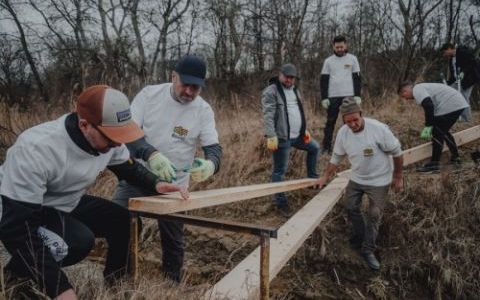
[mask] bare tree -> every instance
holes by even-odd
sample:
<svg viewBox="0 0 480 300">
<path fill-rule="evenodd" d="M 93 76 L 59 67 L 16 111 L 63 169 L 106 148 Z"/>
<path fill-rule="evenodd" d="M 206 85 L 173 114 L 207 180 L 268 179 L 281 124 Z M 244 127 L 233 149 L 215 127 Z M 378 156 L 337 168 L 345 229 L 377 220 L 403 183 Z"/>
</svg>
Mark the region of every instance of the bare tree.
<svg viewBox="0 0 480 300">
<path fill-rule="evenodd" d="M 403 71 L 400 80 L 404 80 L 408 78 L 412 69 L 413 59 L 421 46 L 423 46 L 423 41 L 425 33 L 425 25 L 428 20 L 428 17 L 444 0 L 439 0 L 432 2 L 427 2 L 419 0 L 397 0 L 398 5 L 401 15 L 403 24 L 403 28 L 397 25 L 395 26 L 402 32 L 403 38 L 403 42 L 402 51 L 405 56 L 405 61 Z"/>
<path fill-rule="evenodd" d="M 45 101 L 49 101 L 49 96 L 47 91 L 41 79 L 41 77 L 36 65 L 36 64 L 29 47 L 24 29 L 24 26 L 20 20 L 10 0 L 0 0 L 0 7 L 6 10 L 11 17 L 15 24 L 19 34 L 19 39 L 24 53 L 29 65 L 38 87 L 38 89 L 44 100 Z"/>
<path fill-rule="evenodd" d="M 156 38 L 155 48 L 153 51 L 152 59 L 150 63 L 150 71 L 156 79 L 158 74 L 161 81 L 165 81 L 168 77 L 167 68 L 167 59 L 168 37 L 172 32 L 172 26 L 178 22 L 182 21 L 182 16 L 187 12 L 192 0 L 167 0 L 165 1 L 158 1 L 155 9 L 149 14 L 148 21 L 157 31 L 158 35 Z M 160 73 L 158 73 L 157 62 L 160 57 Z M 160 19 L 156 18 L 161 15 Z"/>
</svg>

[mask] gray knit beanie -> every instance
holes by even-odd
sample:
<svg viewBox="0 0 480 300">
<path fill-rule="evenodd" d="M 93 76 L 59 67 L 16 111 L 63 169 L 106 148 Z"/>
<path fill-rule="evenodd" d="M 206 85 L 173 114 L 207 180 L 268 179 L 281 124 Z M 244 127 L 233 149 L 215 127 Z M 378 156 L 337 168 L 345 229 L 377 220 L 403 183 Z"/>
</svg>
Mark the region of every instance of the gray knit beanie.
<svg viewBox="0 0 480 300">
<path fill-rule="evenodd" d="M 343 115 L 357 112 L 361 112 L 361 108 L 360 107 L 352 97 L 348 97 L 344 98 L 340 107 L 340 113 Z"/>
</svg>

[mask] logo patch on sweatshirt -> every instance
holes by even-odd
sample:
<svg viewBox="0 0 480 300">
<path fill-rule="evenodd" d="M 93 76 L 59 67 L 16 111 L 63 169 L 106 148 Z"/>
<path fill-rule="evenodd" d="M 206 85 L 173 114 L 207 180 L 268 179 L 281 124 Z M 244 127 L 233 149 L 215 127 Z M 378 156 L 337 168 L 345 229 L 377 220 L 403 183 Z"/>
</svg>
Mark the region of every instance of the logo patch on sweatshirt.
<svg viewBox="0 0 480 300">
<path fill-rule="evenodd" d="M 344 67 L 344 69 L 351 69 L 352 67 L 352 65 L 350 64 L 345 64 Z"/>
<path fill-rule="evenodd" d="M 364 147 L 363 152 L 364 156 L 368 157 L 369 156 L 373 156 L 374 153 L 373 148 L 369 147 L 365 148 Z"/>
<path fill-rule="evenodd" d="M 175 126 L 173 131 L 172 136 L 173 137 L 181 139 L 185 139 L 188 134 L 189 130 L 181 126 Z"/>
</svg>

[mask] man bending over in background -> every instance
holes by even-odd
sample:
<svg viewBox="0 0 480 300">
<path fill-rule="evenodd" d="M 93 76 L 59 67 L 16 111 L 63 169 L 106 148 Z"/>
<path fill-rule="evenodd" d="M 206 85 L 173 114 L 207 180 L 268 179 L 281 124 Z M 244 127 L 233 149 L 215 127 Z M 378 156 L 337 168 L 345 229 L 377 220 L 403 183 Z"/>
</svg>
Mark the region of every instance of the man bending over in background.
<svg viewBox="0 0 480 300">
<path fill-rule="evenodd" d="M 338 130 L 331 159 L 323 175 L 318 182 L 320 187 L 323 187 L 334 173 L 342 160 L 346 155 L 351 165 L 351 177 L 346 188 L 347 213 L 353 228 L 353 234 L 350 240 L 351 245 L 354 249 L 358 249 L 370 268 L 374 270 L 379 270 L 380 264 L 375 255 L 376 241 L 387 194 L 390 186 L 396 191 L 401 191 L 403 187 L 403 177 L 402 173 L 403 161 L 401 146 L 398 140 L 386 125 L 376 120 L 363 117 L 360 107 L 352 98 L 346 98 L 339 109 L 345 124 Z M 362 195 L 367 194 L 369 200 L 368 213 L 364 216 L 361 211 Z M 390 156 L 393 156 L 393 169 L 391 161 Z"/>
<path fill-rule="evenodd" d="M 451 153 L 450 163 L 457 165 L 461 163 L 457 147 L 455 140 L 449 131 L 457 121 L 464 110 L 470 107 L 460 92 L 446 85 L 438 83 L 423 83 L 414 85 L 411 83 L 406 82 L 399 86 L 398 93 L 404 100 L 415 100 L 415 102 L 423 107 L 425 116 L 425 126 L 421 133 L 421 139 L 432 140 L 432 155 L 430 161 L 417 170 L 420 172 L 427 172 L 438 171 L 444 141 L 447 145 Z"/>
<path fill-rule="evenodd" d="M 4 269 L 18 277 L 25 277 L 33 279 L 49 297 L 59 299 L 76 299 L 75 293 L 61 267 L 75 264 L 87 256 L 94 245 L 94 237 L 104 237 L 109 245 L 104 272 L 105 279 L 111 284 L 126 274 L 129 248 L 129 211 L 110 201 L 85 194 L 87 188 L 94 183 L 99 173 L 107 167 L 122 179 L 150 190 L 154 193 L 181 191 L 178 186 L 160 182 L 158 177 L 136 162 L 131 160 L 127 148 L 122 144 L 142 137 L 143 133 L 132 120 L 128 98 L 120 91 L 102 85 L 89 87 L 80 94 L 77 104 L 77 112 L 65 115 L 56 120 L 40 124 L 23 132 L 12 147 L 8 150 L 4 164 L 0 168 L 0 186 L 1 202 L 0 239 L 12 257 Z M 42 240 L 45 231 L 53 232 L 65 241 L 67 247 L 60 255 Z M 182 195 L 187 198 L 187 193 L 182 190 Z"/>
</svg>

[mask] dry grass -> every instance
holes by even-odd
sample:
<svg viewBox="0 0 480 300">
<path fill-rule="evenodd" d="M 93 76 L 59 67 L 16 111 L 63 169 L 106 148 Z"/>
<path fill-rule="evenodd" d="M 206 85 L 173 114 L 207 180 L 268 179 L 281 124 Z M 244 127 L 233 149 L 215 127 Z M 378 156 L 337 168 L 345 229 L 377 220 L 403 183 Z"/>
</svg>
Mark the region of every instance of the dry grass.
<svg viewBox="0 0 480 300">
<path fill-rule="evenodd" d="M 274 299 L 327 299 L 331 298 L 364 299 L 372 298 L 385 299 L 476 298 L 480 293 L 479 277 L 480 273 L 479 237 L 480 213 L 478 169 L 471 165 L 461 172 L 422 176 L 406 169 L 406 189 L 404 193 L 391 196 L 386 210 L 379 241 L 379 254 L 383 267 L 380 273 L 372 273 L 348 246 L 348 226 L 342 200 L 272 283 L 272 291 Z M 195 299 L 249 253 L 259 243 L 253 237 L 190 227 L 186 228 L 187 249 L 185 263 L 187 278 L 182 285 L 172 287 L 168 281 L 163 280 L 159 272 L 161 257 L 158 233 L 154 222 L 147 221 L 142 236 L 142 277 L 138 284 L 125 283 L 114 290 L 104 289 L 101 276 L 101 264 L 86 262 L 67 269 L 82 299 Z M 211 96 L 224 154 L 221 170 L 212 180 L 191 187 L 196 190 L 269 182 L 271 168 L 271 155 L 265 150 L 261 114 L 260 99 L 255 95 L 234 95 L 229 103 Z M 417 136 L 422 127 L 423 114 L 420 107 L 405 103 L 385 95 L 390 101 L 364 101 L 365 114 L 387 123 L 401 140 L 405 149 L 421 143 Z M 285 220 L 274 214 L 269 196 L 239 203 L 199 210 L 194 214 L 280 226 Z M 14 141 L 16 135 L 26 128 L 45 120 L 52 119 L 68 109 L 69 105 L 58 105 L 53 108 L 38 108 L 28 112 L 1 106 L 0 132 L 2 151 Z M 316 111 L 312 101 L 305 101 L 310 130 L 318 141 L 323 136 L 324 111 Z M 95 194 L 110 198 L 117 181 L 109 172 L 104 172 L 89 191 Z M 287 178 L 299 178 L 305 176 L 306 172 L 303 153 L 293 151 Z M 290 202 L 297 210 L 317 192 L 310 190 L 290 192 Z M 3 286 L 0 297 L 11 298 L 11 293 Z M 326 164 L 327 158 L 321 156 L 320 169 Z M 464 124 L 456 124 L 455 131 L 469 126 Z M 374 108 L 368 103 L 386 103 Z M 465 149 L 461 153 L 469 154 Z"/>
</svg>

